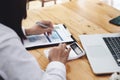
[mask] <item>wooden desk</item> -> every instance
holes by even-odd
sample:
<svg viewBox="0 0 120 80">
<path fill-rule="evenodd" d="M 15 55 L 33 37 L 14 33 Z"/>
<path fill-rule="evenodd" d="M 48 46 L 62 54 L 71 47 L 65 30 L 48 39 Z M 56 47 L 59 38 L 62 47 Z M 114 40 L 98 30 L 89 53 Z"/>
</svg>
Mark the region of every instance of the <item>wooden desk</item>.
<svg viewBox="0 0 120 80">
<path fill-rule="evenodd" d="M 117 16 L 120 15 L 120 11 L 117 10 L 111 7 L 106 5 L 106 4 L 99 2 L 99 0 L 72 0 L 71 2 L 65 3 L 61 5 L 56 5 L 52 7 L 45 7 L 40 9 L 34 10 L 32 10 L 28 11 L 28 15 L 27 19 L 23 21 L 23 25 L 26 26 L 30 26 L 34 24 L 36 20 L 49 20 L 53 22 L 55 24 L 62 23 L 66 25 L 72 34 L 80 45 L 81 45 L 80 41 L 78 37 L 79 35 L 84 34 L 98 34 L 114 32 L 119 32 L 120 30 L 120 28 L 109 23 L 108 21 L 112 18 Z M 81 58 L 76 60 L 70 61 L 66 64 L 67 72 L 67 80 L 108 80 L 109 76 L 110 78 L 110 74 L 108 75 L 99 75 L 101 76 L 94 75 L 91 69 L 88 61 L 86 56 L 85 56 Z M 29 52 L 35 56 L 38 62 L 41 66 L 42 69 L 45 69 L 48 63 L 48 61 L 44 55 L 43 50 L 46 48 L 39 48 L 41 49 L 37 49 L 29 51 Z M 103 66 L 102 66 L 100 67 L 105 67 Z"/>
</svg>

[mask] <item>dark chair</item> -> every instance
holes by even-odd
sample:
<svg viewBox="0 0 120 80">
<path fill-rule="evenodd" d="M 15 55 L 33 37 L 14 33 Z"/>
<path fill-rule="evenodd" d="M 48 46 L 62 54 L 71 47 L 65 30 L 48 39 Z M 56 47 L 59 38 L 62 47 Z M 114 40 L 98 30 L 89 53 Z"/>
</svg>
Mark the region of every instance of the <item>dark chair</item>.
<svg viewBox="0 0 120 80">
<path fill-rule="evenodd" d="M 56 4 L 56 0 L 38 0 L 41 1 L 42 5 L 43 8 L 45 3 L 45 2 L 54 1 L 54 4 Z M 27 6 L 29 9 L 29 2 L 32 1 L 36 1 L 34 0 L 27 0 Z"/>
<path fill-rule="evenodd" d="M 42 7 L 44 7 L 44 4 L 45 2 L 54 1 L 54 4 L 56 4 L 56 0 L 40 0 L 42 3 Z"/>
</svg>

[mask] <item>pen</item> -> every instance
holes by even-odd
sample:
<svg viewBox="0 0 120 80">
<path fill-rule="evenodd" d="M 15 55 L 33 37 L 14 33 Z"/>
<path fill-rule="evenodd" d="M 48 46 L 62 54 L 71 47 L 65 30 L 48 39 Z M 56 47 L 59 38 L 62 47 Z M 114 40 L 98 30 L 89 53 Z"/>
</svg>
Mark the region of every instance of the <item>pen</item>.
<svg viewBox="0 0 120 80">
<path fill-rule="evenodd" d="M 40 22 L 36 22 L 37 25 L 43 28 L 47 28 L 50 27 L 43 24 Z"/>
</svg>

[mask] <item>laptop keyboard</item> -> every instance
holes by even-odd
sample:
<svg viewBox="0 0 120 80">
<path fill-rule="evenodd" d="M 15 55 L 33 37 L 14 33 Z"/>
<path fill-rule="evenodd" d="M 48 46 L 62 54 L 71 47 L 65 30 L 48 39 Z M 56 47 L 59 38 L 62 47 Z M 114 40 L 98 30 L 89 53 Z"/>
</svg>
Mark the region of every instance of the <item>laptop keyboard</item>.
<svg viewBox="0 0 120 80">
<path fill-rule="evenodd" d="M 103 39 L 105 42 L 110 51 L 111 51 L 112 55 L 117 63 L 119 67 L 120 65 L 120 37 L 104 37 Z"/>
</svg>

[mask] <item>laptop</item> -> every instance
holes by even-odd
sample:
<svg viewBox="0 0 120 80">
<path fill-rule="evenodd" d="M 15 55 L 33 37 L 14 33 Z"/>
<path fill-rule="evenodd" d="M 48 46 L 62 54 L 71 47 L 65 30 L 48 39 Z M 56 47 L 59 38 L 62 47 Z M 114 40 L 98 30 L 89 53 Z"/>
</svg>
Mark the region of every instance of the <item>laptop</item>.
<svg viewBox="0 0 120 80">
<path fill-rule="evenodd" d="M 120 72 L 120 33 L 114 33 L 110 34 L 102 34 L 86 35 L 80 35 L 79 37 L 81 41 L 83 47 L 85 51 L 89 62 L 94 74 L 106 74 L 116 72 Z"/>
</svg>

